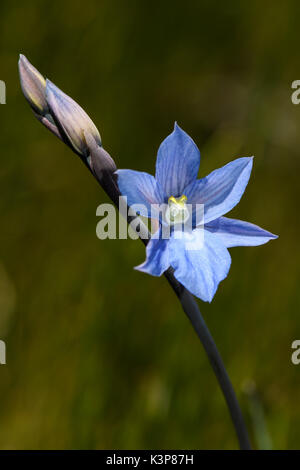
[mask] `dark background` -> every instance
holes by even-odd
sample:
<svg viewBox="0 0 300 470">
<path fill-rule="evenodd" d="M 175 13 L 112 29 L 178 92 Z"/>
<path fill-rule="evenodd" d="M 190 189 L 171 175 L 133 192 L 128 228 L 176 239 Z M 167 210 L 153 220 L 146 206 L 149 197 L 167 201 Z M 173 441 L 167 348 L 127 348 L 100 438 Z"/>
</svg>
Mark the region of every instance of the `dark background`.
<svg viewBox="0 0 300 470">
<path fill-rule="evenodd" d="M 300 37 L 298 1 L 163 1 L 91 1 L 17 2 L 5 0 L 0 3 L 0 78 L 7 84 L 7 104 L 0 106 L 1 131 L 0 200 L 1 233 L 0 254 L 0 338 L 7 343 L 7 365 L 0 366 L 0 448 L 201 448 L 237 448 L 236 439 L 223 398 L 202 347 L 167 282 L 132 270 L 145 258 L 144 248 L 139 241 L 96 239 L 96 207 L 108 199 L 78 158 L 35 120 L 20 90 L 17 68 L 18 54 L 23 53 L 46 76 L 81 104 L 99 128 L 105 148 L 114 156 L 119 167 L 154 172 L 157 147 L 171 131 L 175 120 L 194 138 L 202 153 L 200 177 L 240 156 L 255 155 L 253 174 L 242 201 L 229 215 L 251 221 L 281 236 L 277 241 L 258 247 L 232 249 L 232 268 L 212 303 L 198 303 L 218 345 L 239 398 L 256 448 L 300 448 L 300 368 L 291 363 L 291 342 L 300 337 L 299 292 L 299 234 L 298 203 L 300 135 L 300 107 L 291 103 L 291 83 L 300 77 L 299 42 Z"/>
</svg>

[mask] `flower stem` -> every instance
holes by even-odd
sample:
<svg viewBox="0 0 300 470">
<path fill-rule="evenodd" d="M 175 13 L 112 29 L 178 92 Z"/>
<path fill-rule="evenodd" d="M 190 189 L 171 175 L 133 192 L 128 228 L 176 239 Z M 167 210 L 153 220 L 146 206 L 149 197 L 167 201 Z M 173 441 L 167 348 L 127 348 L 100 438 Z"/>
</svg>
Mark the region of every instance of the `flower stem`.
<svg viewBox="0 0 300 470">
<path fill-rule="evenodd" d="M 233 388 L 222 359 L 211 334 L 200 312 L 196 301 L 192 295 L 174 276 L 172 268 L 169 268 L 164 274 L 180 301 L 183 309 L 191 322 L 202 344 L 214 371 L 228 406 L 232 420 L 234 425 L 241 449 L 246 450 L 252 449 L 240 407 Z M 93 168 L 92 172 L 106 193 L 118 208 L 120 193 L 110 161 L 108 169 L 103 167 L 103 154 L 104 150 L 95 144 L 94 140 L 85 135 L 91 155 L 92 166 Z M 150 237 L 147 227 L 140 221 L 140 233 L 145 234 L 141 239 L 146 246 Z M 135 217 L 128 216 L 127 220 L 129 224 Z"/>
<path fill-rule="evenodd" d="M 193 326 L 199 338 L 208 357 L 225 398 L 239 442 L 241 450 L 251 450 L 251 446 L 247 430 L 239 404 L 229 377 L 224 365 L 223 361 L 212 336 L 201 314 L 196 301 L 190 292 L 176 280 L 170 268 L 165 274 L 165 276 L 178 297 L 183 309 Z"/>
</svg>

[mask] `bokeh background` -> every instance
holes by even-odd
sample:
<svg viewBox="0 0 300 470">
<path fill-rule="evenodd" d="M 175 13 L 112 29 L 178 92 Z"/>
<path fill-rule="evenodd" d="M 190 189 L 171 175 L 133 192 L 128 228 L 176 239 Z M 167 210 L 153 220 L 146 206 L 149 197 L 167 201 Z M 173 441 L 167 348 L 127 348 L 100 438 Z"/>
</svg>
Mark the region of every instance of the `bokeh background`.
<svg viewBox="0 0 300 470">
<path fill-rule="evenodd" d="M 0 365 L 0 449 L 188 448 L 213 449 L 238 448 L 225 403 L 203 349 L 171 289 L 163 278 L 154 278 L 132 270 L 145 256 L 141 242 L 129 240 L 97 240 L 96 235 L 96 207 L 108 199 L 78 158 L 36 121 L 20 90 L 17 69 L 18 53 L 23 53 L 44 74 L 84 107 L 100 129 L 105 148 L 112 154 L 121 168 L 133 168 L 153 173 L 158 145 L 171 132 L 175 119 L 194 139 L 202 151 L 201 177 L 237 157 L 255 155 L 254 171 L 242 201 L 229 215 L 253 222 L 281 236 L 265 246 L 231 249 L 233 262 L 229 276 L 220 286 L 213 303 L 198 303 L 223 357 L 242 406 L 255 448 L 300 449 L 300 368 L 291 363 L 291 342 L 300 337 L 299 286 L 299 221 L 298 217 L 300 132 L 300 107 L 291 103 L 291 83 L 300 77 L 299 40 L 299 2 L 295 1 L 172 1 L 156 2 L 96 0 L 52 2 L 4 0 L 0 5 L 0 78 L 7 84 L 7 104 L 0 106 L 1 131 L 0 198 L 1 235 L 0 252 L 0 338 L 7 343 L 7 365 Z"/>
</svg>

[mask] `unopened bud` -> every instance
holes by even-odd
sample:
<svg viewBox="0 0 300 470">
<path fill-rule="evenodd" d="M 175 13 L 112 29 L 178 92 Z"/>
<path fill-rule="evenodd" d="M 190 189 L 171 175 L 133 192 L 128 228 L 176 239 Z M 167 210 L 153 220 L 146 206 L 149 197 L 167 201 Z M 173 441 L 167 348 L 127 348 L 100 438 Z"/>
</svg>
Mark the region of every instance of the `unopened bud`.
<svg viewBox="0 0 300 470">
<path fill-rule="evenodd" d="M 63 139 L 52 117 L 49 113 L 49 108 L 46 99 L 46 80 L 34 66 L 29 62 L 25 56 L 21 54 L 19 60 L 19 71 L 21 87 L 24 95 L 31 107 L 37 119 L 59 138 Z"/>
<path fill-rule="evenodd" d="M 84 157 L 88 157 L 89 151 L 84 134 L 86 132 L 92 135 L 98 145 L 101 146 L 101 138 L 98 130 L 93 122 L 82 108 L 71 98 L 54 85 L 50 80 L 46 80 L 46 98 L 49 109 L 57 127 L 65 138 L 67 142 L 75 152 Z"/>
<path fill-rule="evenodd" d="M 29 62 L 25 56 L 21 54 L 19 60 L 19 70 L 21 87 L 24 95 L 27 100 L 35 112 L 39 114 L 46 114 L 48 110 L 45 93 L 46 91 L 46 80 L 34 66 Z"/>
</svg>

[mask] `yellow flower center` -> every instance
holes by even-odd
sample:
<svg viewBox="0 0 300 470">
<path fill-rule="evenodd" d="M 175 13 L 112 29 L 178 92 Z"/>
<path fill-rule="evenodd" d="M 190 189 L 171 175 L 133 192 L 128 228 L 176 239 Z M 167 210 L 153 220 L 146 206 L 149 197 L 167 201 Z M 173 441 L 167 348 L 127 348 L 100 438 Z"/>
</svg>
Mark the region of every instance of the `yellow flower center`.
<svg viewBox="0 0 300 470">
<path fill-rule="evenodd" d="M 187 207 L 186 206 L 187 197 L 184 195 L 180 196 L 182 197 L 176 198 L 173 196 L 169 197 L 168 202 L 168 206 L 165 214 L 167 222 L 171 225 L 179 223 L 184 223 L 187 219 L 189 216 L 189 212 Z"/>
</svg>

